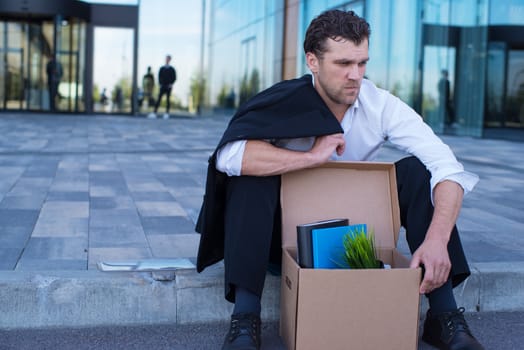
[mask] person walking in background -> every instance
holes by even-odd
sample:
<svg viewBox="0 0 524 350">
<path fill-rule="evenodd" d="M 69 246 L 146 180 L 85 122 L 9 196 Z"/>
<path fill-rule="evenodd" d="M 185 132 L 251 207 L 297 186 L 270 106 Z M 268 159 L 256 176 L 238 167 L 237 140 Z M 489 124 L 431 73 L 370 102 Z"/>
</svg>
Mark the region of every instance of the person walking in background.
<svg viewBox="0 0 524 350">
<path fill-rule="evenodd" d="M 154 77 L 154 76 L 151 70 L 151 66 L 149 66 L 148 65 L 146 74 L 143 77 L 142 82 L 143 100 L 147 100 L 147 106 L 150 107 L 154 105 L 153 92 L 155 84 Z"/>
<path fill-rule="evenodd" d="M 58 95 L 58 89 L 63 73 L 62 67 L 60 63 L 55 59 L 55 55 L 52 53 L 46 67 L 47 78 L 49 95 L 49 106 L 51 111 L 56 111 L 56 98 Z"/>
<path fill-rule="evenodd" d="M 163 116 L 164 120 L 169 118 L 170 102 L 170 98 L 173 85 L 176 80 L 176 70 L 170 65 L 171 57 L 170 55 L 167 55 L 165 61 L 166 61 L 165 65 L 161 67 L 158 74 L 158 78 L 160 89 L 157 101 L 155 105 L 154 112 L 148 115 L 149 118 L 156 118 L 156 114 L 161 101 L 163 95 L 166 95 L 167 100 L 166 111 Z"/>
</svg>

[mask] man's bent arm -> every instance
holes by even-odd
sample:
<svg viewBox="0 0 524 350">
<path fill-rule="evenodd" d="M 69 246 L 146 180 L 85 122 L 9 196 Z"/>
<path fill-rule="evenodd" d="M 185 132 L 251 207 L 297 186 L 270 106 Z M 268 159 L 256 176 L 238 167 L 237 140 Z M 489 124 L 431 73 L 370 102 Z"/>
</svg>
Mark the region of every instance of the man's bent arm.
<svg viewBox="0 0 524 350">
<path fill-rule="evenodd" d="M 311 150 L 304 152 L 289 150 L 277 147 L 267 142 L 258 140 L 249 140 L 246 144 L 242 160 L 241 174 L 255 176 L 268 176 L 282 174 L 287 172 L 316 166 L 325 163 L 335 151 L 339 154 L 343 154 L 345 142 L 342 134 L 322 136 L 317 138 Z"/>
<path fill-rule="evenodd" d="M 416 267 L 423 263 L 425 270 L 425 275 L 420 287 L 420 293 L 427 293 L 439 287 L 446 282 L 449 276 L 451 265 L 447 248 L 451 233 L 460 212 L 464 192 L 461 186 L 455 182 L 451 181 L 443 181 L 434 188 L 434 213 L 424 241 L 421 245 L 414 253 L 411 263 L 411 267 Z"/>
</svg>

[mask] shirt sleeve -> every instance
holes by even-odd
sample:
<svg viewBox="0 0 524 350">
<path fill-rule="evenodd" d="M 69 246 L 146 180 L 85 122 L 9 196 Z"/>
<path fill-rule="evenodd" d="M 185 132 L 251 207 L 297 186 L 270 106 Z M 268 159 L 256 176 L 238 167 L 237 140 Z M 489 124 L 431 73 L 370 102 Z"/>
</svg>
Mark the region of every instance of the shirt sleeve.
<svg viewBox="0 0 524 350">
<path fill-rule="evenodd" d="M 477 175 L 464 170 L 463 166 L 456 158 L 449 146 L 444 143 L 412 108 L 393 95 L 389 95 L 386 102 L 383 113 L 383 128 L 386 138 L 398 148 L 417 157 L 424 164 L 431 174 L 430 184 L 432 197 L 435 186 L 439 183 L 445 180 L 450 180 L 459 184 L 463 189 L 465 194 L 471 191 L 477 183 L 479 179 Z"/>
<path fill-rule="evenodd" d="M 243 155 L 245 150 L 246 140 L 240 140 L 227 143 L 218 150 L 217 154 L 216 169 L 225 173 L 229 176 L 240 176 L 241 174 L 242 163 Z"/>
</svg>

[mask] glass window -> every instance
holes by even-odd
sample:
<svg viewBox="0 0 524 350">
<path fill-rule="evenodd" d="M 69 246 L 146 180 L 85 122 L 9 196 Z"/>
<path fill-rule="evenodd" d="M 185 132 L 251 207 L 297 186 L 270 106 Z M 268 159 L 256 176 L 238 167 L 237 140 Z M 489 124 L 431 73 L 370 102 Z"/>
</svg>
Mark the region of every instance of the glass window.
<svg viewBox="0 0 524 350">
<path fill-rule="evenodd" d="M 487 5 L 486 1 L 466 0 L 425 0 L 422 33 L 422 110 L 423 117 L 436 131 L 461 135 L 481 136 L 484 112 L 485 85 L 487 46 L 487 30 L 486 23 Z M 440 82 L 445 76 L 449 83 L 448 93 L 443 94 Z"/>
<path fill-rule="evenodd" d="M 283 26 L 283 1 L 270 0 L 253 2 L 249 1 L 236 0 L 227 2 L 213 3 L 213 17 L 211 21 L 209 53 L 209 68 L 210 72 L 209 97 L 210 104 L 222 107 L 228 107 L 236 106 L 259 91 L 280 80 L 282 63 L 282 45 L 277 44 L 282 42 Z"/>
<path fill-rule="evenodd" d="M 494 25 L 524 25 L 524 0 L 513 0 L 495 1 L 491 0 L 489 8 L 489 24 Z"/>
<path fill-rule="evenodd" d="M 131 99 L 133 60 L 133 41 L 134 31 L 129 29 L 102 27 L 96 27 L 94 33 L 94 57 L 93 98 L 95 102 L 94 111 L 102 112 L 129 113 L 131 110 Z M 104 92 L 107 102 L 100 98 Z"/>
</svg>

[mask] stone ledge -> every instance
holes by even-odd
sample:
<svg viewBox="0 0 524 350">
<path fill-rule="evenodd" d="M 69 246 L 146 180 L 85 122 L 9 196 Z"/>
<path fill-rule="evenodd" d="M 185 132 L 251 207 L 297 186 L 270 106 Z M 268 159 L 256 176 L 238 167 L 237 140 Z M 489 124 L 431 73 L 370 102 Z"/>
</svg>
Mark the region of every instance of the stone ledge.
<svg viewBox="0 0 524 350">
<path fill-rule="evenodd" d="M 175 281 L 156 281 L 148 271 L 142 273 L 86 271 L 0 271 L 0 315 L 0 328 L 87 327 L 115 325 L 166 324 L 185 324 L 211 322 L 228 320 L 233 306 L 224 300 L 223 277 L 223 265 L 217 264 L 200 274 L 193 270 L 177 271 Z M 472 276 L 455 290 L 458 305 L 465 307 L 467 312 L 488 311 L 524 311 L 524 262 L 509 263 L 481 263 L 471 264 Z M 263 295 L 263 319 L 274 321 L 279 320 L 280 294 L 280 278 L 268 274 Z M 421 316 L 428 307 L 426 298 L 421 298 Z"/>
</svg>

